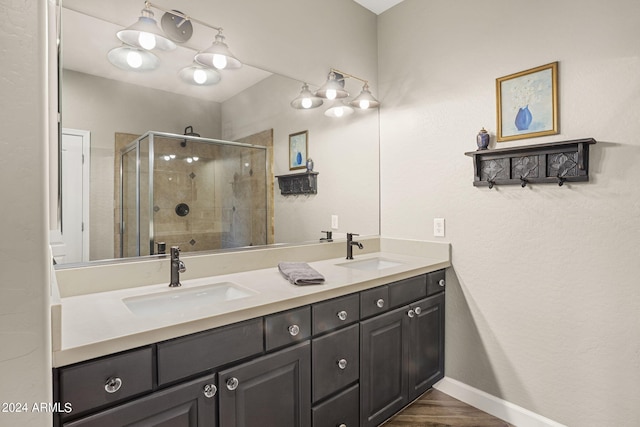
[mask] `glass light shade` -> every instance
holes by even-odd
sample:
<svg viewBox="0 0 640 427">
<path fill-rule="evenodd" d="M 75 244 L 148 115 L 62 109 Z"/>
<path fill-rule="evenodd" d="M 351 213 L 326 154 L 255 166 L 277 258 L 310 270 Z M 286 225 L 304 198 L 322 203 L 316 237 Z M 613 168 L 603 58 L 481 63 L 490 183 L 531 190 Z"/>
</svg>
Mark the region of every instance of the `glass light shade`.
<svg viewBox="0 0 640 427">
<path fill-rule="evenodd" d="M 362 109 L 377 108 L 380 104 L 378 100 L 374 98 L 368 88 L 368 85 L 365 84 L 360 94 L 349 103 L 351 106 Z"/>
<path fill-rule="evenodd" d="M 316 91 L 315 95 L 319 97 L 331 100 L 345 98 L 349 96 L 349 94 L 344 88 L 344 80 L 342 76 L 338 76 L 335 72 L 331 72 L 327 81 L 321 88 Z"/>
<path fill-rule="evenodd" d="M 159 64 L 159 58 L 152 53 L 146 50 L 126 45 L 122 45 L 121 47 L 115 48 L 108 52 L 107 57 L 112 64 L 121 69 L 128 71 L 148 71 L 156 69 Z"/>
<path fill-rule="evenodd" d="M 217 84 L 221 79 L 221 75 L 217 70 L 203 66 L 194 62 L 194 64 L 184 68 L 179 71 L 179 76 L 184 82 L 198 86 L 204 86 Z"/>
<path fill-rule="evenodd" d="M 211 46 L 195 55 L 195 61 L 203 65 L 220 69 L 236 69 L 241 67 L 242 63 L 232 54 L 224 40 L 224 36 L 220 33 L 215 36 L 215 40 Z"/>
<path fill-rule="evenodd" d="M 148 9 L 143 9 L 142 14 L 136 23 L 116 33 L 117 37 L 123 42 L 129 45 L 149 50 L 156 48 L 160 50 L 172 50 L 176 48 L 175 43 L 164 35 L 153 16 L 153 12 Z"/>
<path fill-rule="evenodd" d="M 351 106 L 345 104 L 342 101 L 338 100 L 328 109 L 324 113 L 325 116 L 335 118 L 339 118 L 347 116 L 353 114 L 354 110 Z"/>
<path fill-rule="evenodd" d="M 295 99 L 291 101 L 290 106 L 296 109 L 308 109 L 315 108 L 323 104 L 323 100 L 311 93 L 308 86 L 305 82 L 299 95 Z"/>
</svg>

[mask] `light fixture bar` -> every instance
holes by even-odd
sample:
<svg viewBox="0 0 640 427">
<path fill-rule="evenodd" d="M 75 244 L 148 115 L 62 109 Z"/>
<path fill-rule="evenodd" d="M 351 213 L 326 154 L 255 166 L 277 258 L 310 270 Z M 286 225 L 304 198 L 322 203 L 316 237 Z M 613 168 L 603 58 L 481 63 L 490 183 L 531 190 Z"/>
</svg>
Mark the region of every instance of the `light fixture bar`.
<svg viewBox="0 0 640 427">
<path fill-rule="evenodd" d="M 146 0 L 145 4 L 146 6 L 155 8 L 159 10 L 179 17 L 184 19 L 185 21 L 194 22 L 207 27 L 213 29 L 217 31 L 222 31 L 223 28 L 211 25 L 205 22 L 189 16 L 181 12 L 175 10 L 171 10 L 150 2 Z"/>
</svg>

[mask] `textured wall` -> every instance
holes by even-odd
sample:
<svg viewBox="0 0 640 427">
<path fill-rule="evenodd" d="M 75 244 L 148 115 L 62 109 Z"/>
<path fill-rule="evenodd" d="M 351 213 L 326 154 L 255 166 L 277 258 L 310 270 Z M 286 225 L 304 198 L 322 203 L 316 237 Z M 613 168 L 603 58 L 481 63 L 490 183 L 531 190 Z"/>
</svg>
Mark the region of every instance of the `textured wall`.
<svg viewBox="0 0 640 427">
<path fill-rule="evenodd" d="M 640 426 L 640 412 L 636 404 L 640 399 L 640 293 L 638 289 L 640 230 L 640 169 L 636 166 L 640 157 L 640 56 L 640 3 L 634 0 L 529 2 L 521 0 L 405 1 L 379 17 L 379 84 L 383 105 L 381 112 L 381 216 L 383 236 L 432 239 L 432 218 L 446 217 L 446 237 L 438 239 L 451 242 L 453 269 L 448 275 L 446 351 L 446 375 L 569 426 Z M 491 190 L 473 187 L 472 160 L 462 154 L 475 149 L 475 135 L 483 125 L 495 135 L 495 78 L 558 60 L 559 64 L 560 135 L 499 144 L 506 147 L 588 137 L 595 137 L 591 160 L 591 182 L 584 184 L 504 187 Z M 407 182 L 415 183 L 410 190 L 398 191 Z"/>
<path fill-rule="evenodd" d="M 0 354 L 0 402 L 27 403 L 27 412 L 0 412 L 0 425 L 40 426 L 50 424 L 50 414 L 31 411 L 33 403 L 51 402 L 49 299 L 48 212 L 47 149 L 46 48 L 46 2 L 19 2 L 1 0 L 0 5 L 0 67 L 0 122 L 4 126 L 0 135 L 0 176 L 2 200 L 0 207 L 0 226 L 3 242 L 0 246 Z"/>
</svg>

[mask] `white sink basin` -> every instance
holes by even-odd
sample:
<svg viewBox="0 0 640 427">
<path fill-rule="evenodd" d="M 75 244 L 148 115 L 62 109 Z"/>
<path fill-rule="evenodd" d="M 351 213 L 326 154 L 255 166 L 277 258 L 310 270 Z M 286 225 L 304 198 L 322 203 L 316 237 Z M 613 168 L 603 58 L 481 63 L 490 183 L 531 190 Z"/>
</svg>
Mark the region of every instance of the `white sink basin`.
<svg viewBox="0 0 640 427">
<path fill-rule="evenodd" d="M 173 289 L 146 295 L 124 298 L 123 302 L 133 314 L 144 316 L 152 316 L 166 313 L 185 312 L 209 305 L 223 302 L 248 297 L 258 293 L 254 291 L 230 282 L 223 282 L 198 286 Z"/>
<path fill-rule="evenodd" d="M 371 259 L 358 260 L 337 264 L 342 267 L 355 269 L 368 271 L 372 271 L 385 269 L 402 265 L 402 263 L 397 261 L 390 260 L 382 258 L 369 258 Z"/>
</svg>

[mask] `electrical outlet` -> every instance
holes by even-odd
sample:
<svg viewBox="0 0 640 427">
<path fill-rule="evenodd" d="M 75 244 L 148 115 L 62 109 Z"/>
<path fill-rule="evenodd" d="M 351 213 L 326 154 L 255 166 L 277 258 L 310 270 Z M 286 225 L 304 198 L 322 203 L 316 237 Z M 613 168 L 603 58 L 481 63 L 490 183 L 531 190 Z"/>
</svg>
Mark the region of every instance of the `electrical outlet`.
<svg viewBox="0 0 640 427">
<path fill-rule="evenodd" d="M 433 225 L 433 233 L 434 237 L 444 237 L 445 235 L 445 219 L 443 218 L 434 218 Z"/>
<path fill-rule="evenodd" d="M 331 228 L 335 230 L 336 230 L 339 228 L 338 215 L 331 215 Z"/>
</svg>

